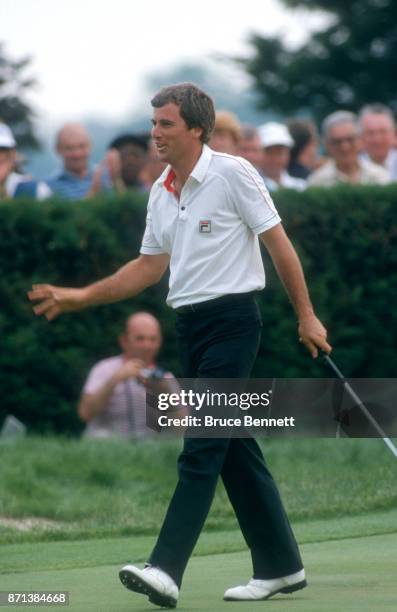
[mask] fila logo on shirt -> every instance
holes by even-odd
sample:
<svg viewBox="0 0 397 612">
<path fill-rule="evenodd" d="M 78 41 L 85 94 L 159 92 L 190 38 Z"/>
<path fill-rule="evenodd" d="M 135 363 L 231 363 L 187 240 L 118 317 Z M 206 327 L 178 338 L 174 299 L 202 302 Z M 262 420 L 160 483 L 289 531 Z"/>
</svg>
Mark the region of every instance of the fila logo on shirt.
<svg viewBox="0 0 397 612">
<path fill-rule="evenodd" d="M 211 221 L 209 220 L 200 220 L 199 223 L 199 232 L 202 233 L 210 233 L 211 231 Z"/>
</svg>

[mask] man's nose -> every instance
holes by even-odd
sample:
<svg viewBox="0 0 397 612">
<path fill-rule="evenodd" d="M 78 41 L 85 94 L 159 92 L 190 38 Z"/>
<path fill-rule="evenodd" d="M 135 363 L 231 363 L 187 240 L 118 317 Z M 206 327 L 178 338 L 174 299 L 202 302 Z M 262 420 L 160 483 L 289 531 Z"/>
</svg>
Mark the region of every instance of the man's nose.
<svg viewBox="0 0 397 612">
<path fill-rule="evenodd" d="M 353 148 L 353 144 L 350 142 L 346 140 L 343 140 L 341 143 L 340 147 L 342 151 L 351 151 Z"/>
<path fill-rule="evenodd" d="M 158 125 L 153 125 L 151 132 L 151 135 L 153 139 L 155 139 L 159 137 L 161 133 L 161 132 Z"/>
</svg>

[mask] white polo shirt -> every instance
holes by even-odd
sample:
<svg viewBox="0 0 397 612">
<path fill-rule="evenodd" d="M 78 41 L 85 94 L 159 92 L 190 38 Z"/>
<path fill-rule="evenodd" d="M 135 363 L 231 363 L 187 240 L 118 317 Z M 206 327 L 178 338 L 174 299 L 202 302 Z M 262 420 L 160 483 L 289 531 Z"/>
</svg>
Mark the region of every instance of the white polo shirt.
<svg viewBox="0 0 397 612">
<path fill-rule="evenodd" d="M 228 294 L 243 293 L 262 289 L 265 285 L 265 275 L 257 235 L 281 222 L 280 218 L 261 177 L 251 164 L 242 158 L 212 151 L 208 146 L 204 144 L 202 154 L 182 189 L 178 202 L 171 183 L 176 176 L 169 165 L 153 186 L 150 193 L 145 231 L 140 252 L 146 255 L 155 255 L 165 253 L 170 254 L 170 277 L 167 304 L 174 308 L 210 300 Z"/>
</svg>

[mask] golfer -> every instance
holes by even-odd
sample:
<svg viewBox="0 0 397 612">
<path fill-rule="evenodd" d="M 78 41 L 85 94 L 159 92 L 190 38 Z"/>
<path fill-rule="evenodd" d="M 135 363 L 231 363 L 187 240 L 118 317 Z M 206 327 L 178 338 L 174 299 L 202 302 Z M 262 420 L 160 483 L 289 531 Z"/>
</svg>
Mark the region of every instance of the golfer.
<svg viewBox="0 0 397 612">
<path fill-rule="evenodd" d="M 238 157 L 212 151 L 207 145 L 214 123 L 214 106 L 210 97 L 193 84 L 183 83 L 161 89 L 151 101 L 154 110 L 152 134 L 160 160 L 169 164 L 152 188 L 149 198 L 146 229 L 139 256 L 105 279 L 83 288 L 63 288 L 42 284 L 33 286 L 28 298 L 36 302 L 34 312 L 51 320 L 62 313 L 130 298 L 158 281 L 170 266 L 168 303 L 177 313 L 177 331 L 185 378 L 248 378 L 253 365 L 260 340 L 261 320 L 254 294 L 266 286 L 258 236 L 268 250 L 297 314 L 299 338 L 316 358 L 319 349 L 330 352 L 325 329 L 314 313 L 298 257 L 281 224 L 280 218 L 260 176 L 250 163 Z M 297 545 L 275 484 L 255 440 L 249 437 L 216 439 L 186 438 L 178 461 L 179 479 L 155 546 L 143 570 L 128 564 L 120 572 L 121 581 L 129 589 L 149 596 L 151 603 L 175 608 L 184 571 L 209 511 L 220 474 L 252 557 L 253 577 L 246 585 L 227 589 L 224 600 L 264 600 L 279 592 L 290 593 L 306 586 L 305 574 Z"/>
</svg>

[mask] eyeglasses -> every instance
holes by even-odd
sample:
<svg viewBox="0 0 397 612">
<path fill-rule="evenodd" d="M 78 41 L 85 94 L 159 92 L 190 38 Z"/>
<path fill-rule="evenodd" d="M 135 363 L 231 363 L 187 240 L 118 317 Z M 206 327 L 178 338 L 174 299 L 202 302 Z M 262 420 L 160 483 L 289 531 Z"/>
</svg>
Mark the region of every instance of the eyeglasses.
<svg viewBox="0 0 397 612">
<path fill-rule="evenodd" d="M 355 143 L 358 137 L 358 136 L 354 134 L 352 135 L 351 135 L 339 138 L 331 138 L 329 139 L 329 143 L 330 145 L 338 147 L 345 143 L 352 145 Z"/>
</svg>

